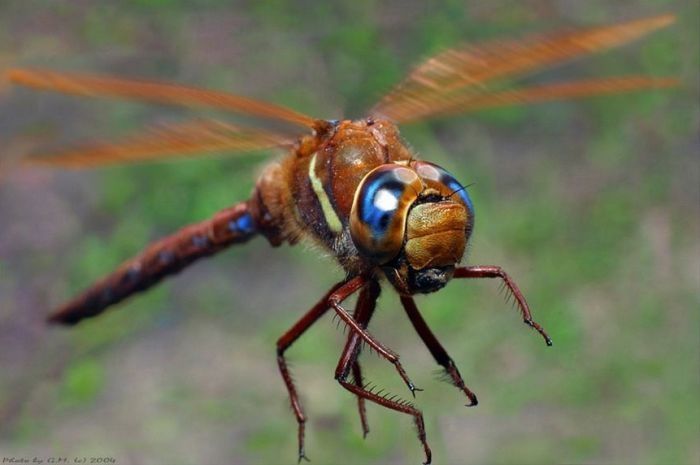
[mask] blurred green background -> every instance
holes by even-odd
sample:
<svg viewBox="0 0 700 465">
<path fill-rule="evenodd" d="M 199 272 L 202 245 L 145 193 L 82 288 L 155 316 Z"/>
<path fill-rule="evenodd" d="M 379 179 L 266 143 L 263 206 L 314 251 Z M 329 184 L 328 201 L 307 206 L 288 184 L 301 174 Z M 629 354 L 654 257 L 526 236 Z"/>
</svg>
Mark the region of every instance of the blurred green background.
<svg viewBox="0 0 700 465">
<path fill-rule="evenodd" d="M 458 390 L 435 379 L 436 366 L 406 319 L 392 290 L 385 288 L 372 332 L 401 355 L 405 368 L 422 391 L 418 394 L 436 464 L 531 463 L 700 464 L 700 318 L 699 15 L 697 2 L 640 0 L 575 2 L 564 0 L 419 2 L 358 0 L 339 2 L 129 0 L 116 2 L 5 0 L 0 3 L 0 66 L 27 65 L 165 79 L 221 89 L 284 104 L 320 118 L 358 117 L 416 61 L 452 44 L 579 26 L 596 25 L 667 12 L 679 15 L 677 24 L 632 45 L 550 70 L 524 82 L 639 73 L 680 76 L 680 89 L 499 110 L 402 128 L 404 136 L 421 157 L 443 165 L 470 187 L 478 216 L 468 263 L 501 265 L 515 277 L 555 344 L 548 349 L 505 302 L 495 282 L 453 282 L 440 293 L 418 298 L 419 306 L 481 402 L 470 410 Z M 0 457 L 108 456 L 123 464 L 293 464 L 296 459 L 296 424 L 275 361 L 275 340 L 343 274 L 326 258 L 302 247 L 273 249 L 261 238 L 198 264 L 150 292 L 120 305 L 117 310 L 73 329 L 47 328 L 42 321 L 49 310 L 140 250 L 146 243 L 247 197 L 265 157 L 250 155 L 231 160 L 224 157 L 77 172 L 38 170 L 5 171 L 0 184 Z M 344 339 L 328 315 L 288 352 L 308 416 L 307 451 L 314 464 L 420 463 L 422 455 L 410 417 L 368 404 L 371 434 L 363 441 L 354 398 L 332 379 Z M 0 160 L 8 161 L 34 147 L 123 134 L 143 124 L 180 119 L 195 113 L 178 109 L 111 101 L 94 101 L 0 87 Z M 409 395 L 391 367 L 368 353 L 362 357 L 367 378 L 402 396 Z"/>
</svg>

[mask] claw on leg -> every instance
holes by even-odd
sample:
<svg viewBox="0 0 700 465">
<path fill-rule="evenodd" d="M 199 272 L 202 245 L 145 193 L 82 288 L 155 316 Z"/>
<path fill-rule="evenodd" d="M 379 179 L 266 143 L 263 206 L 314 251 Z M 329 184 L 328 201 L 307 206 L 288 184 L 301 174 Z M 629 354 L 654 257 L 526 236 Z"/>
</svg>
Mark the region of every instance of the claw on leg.
<svg viewBox="0 0 700 465">
<path fill-rule="evenodd" d="M 414 416 L 414 421 L 418 430 L 418 438 L 424 450 L 425 460 L 424 465 L 430 464 L 432 459 L 432 453 L 427 441 L 426 437 L 423 417 L 422 413 L 411 404 L 407 402 L 398 401 L 385 398 L 363 388 L 357 386 L 342 379 L 337 380 L 344 388 L 358 396 L 366 399 L 390 409 L 408 414 Z"/>
<path fill-rule="evenodd" d="M 529 307 L 522 293 L 509 275 L 500 266 L 470 266 L 455 269 L 454 278 L 500 278 L 513 296 L 522 315 L 525 324 L 534 329 L 542 336 L 545 341 L 547 346 L 552 346 L 552 340 L 541 326 L 533 320 Z"/>
<path fill-rule="evenodd" d="M 466 386 L 456 366 L 451 358 L 436 337 L 432 332 L 418 310 L 412 297 L 402 296 L 401 302 L 411 322 L 419 335 L 433 356 L 437 363 L 443 367 L 446 375 L 450 378 L 451 383 L 463 392 L 469 400 L 469 407 L 476 406 L 478 402 L 476 395 Z"/>
<path fill-rule="evenodd" d="M 284 382 L 289 394 L 291 406 L 296 418 L 298 425 L 298 457 L 299 463 L 303 459 L 309 461 L 305 454 L 304 443 L 306 418 L 293 381 L 284 356 L 285 351 L 311 326 L 330 308 L 328 304 L 328 297 L 339 288 L 344 283 L 338 283 L 329 292 L 290 329 L 277 341 L 277 357 L 279 369 Z"/>
<path fill-rule="evenodd" d="M 408 376 L 400 363 L 398 355 L 380 343 L 359 324 L 340 304 L 351 295 L 366 285 L 372 285 L 377 282 L 361 276 L 352 279 L 346 283 L 335 292 L 331 294 L 328 300 L 329 305 L 333 307 L 337 314 L 350 329 L 354 333 L 350 336 L 358 336 L 364 340 L 375 352 L 394 365 L 398 373 L 414 396 L 417 389 Z"/>
<path fill-rule="evenodd" d="M 405 373 L 398 360 L 398 356 L 384 347 L 372 338 L 365 330 L 372 314 L 379 291 L 376 281 L 370 280 L 360 295 L 354 319 L 350 317 L 347 323 L 354 330 L 349 335 L 344 349 L 337 366 L 335 376 L 338 381 L 343 387 L 357 396 L 359 405 L 362 405 L 360 412 L 363 423 L 363 430 L 368 432 L 364 418 L 364 399 L 390 409 L 412 415 L 418 429 L 418 437 L 424 449 L 426 459 L 425 464 L 430 463 L 432 454 L 427 443 L 422 413 L 409 402 L 404 401 L 376 392 L 362 384 L 361 377 L 357 363 L 361 341 L 363 339 L 382 356 L 393 363 L 404 381 L 413 393 L 417 390 Z M 341 288 L 335 297 L 336 301 L 331 300 L 331 304 L 335 307 L 338 314 L 345 321 L 344 313 L 348 313 L 339 305 L 342 297 Z M 351 368 L 353 369 L 353 382 L 349 382 L 348 378 Z"/>
<path fill-rule="evenodd" d="M 366 415 L 365 399 L 363 397 L 357 396 L 358 408 L 361 424 L 363 436 L 363 439 L 366 438 L 370 430 L 369 429 L 368 423 Z M 362 380 L 361 369 L 358 361 L 356 360 L 354 364 L 352 369 L 353 373 L 353 380 L 355 385 L 362 388 Z"/>
</svg>

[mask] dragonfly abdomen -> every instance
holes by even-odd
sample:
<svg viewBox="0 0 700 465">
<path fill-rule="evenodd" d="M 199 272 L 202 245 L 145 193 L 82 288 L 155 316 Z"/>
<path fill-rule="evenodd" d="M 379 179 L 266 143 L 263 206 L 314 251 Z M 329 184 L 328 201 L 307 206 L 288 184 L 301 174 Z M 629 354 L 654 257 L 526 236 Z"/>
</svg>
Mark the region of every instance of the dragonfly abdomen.
<svg viewBox="0 0 700 465">
<path fill-rule="evenodd" d="M 146 290 L 166 277 L 177 273 L 185 267 L 198 259 L 209 256 L 233 244 L 247 241 L 258 233 L 257 223 L 250 212 L 248 202 L 242 202 L 232 207 L 220 211 L 213 218 L 186 227 L 175 233 L 152 244 L 140 254 L 124 263 L 114 272 L 92 286 L 80 295 L 55 311 L 49 318 L 49 322 L 73 325 L 85 318 L 96 316 L 109 307 L 136 293 Z"/>
</svg>

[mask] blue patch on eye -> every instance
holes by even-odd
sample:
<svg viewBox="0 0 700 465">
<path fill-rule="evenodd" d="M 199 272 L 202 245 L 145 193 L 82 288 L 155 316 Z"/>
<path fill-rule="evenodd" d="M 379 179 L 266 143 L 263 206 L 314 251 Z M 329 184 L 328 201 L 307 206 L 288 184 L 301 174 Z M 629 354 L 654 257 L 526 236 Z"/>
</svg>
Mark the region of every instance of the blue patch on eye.
<svg viewBox="0 0 700 465">
<path fill-rule="evenodd" d="M 467 188 L 463 186 L 454 178 L 450 174 L 445 173 L 443 180 L 445 184 L 451 191 L 456 193 L 462 200 L 467 206 L 470 213 L 472 213 L 474 210 L 473 204 L 467 192 Z"/>
<path fill-rule="evenodd" d="M 393 173 L 387 172 L 379 175 L 376 179 L 370 180 L 364 184 L 362 190 L 360 207 L 358 212 L 360 220 L 369 227 L 374 239 L 380 239 L 385 233 L 397 209 L 384 210 L 375 206 L 375 200 L 380 191 L 386 191 L 397 200 L 397 205 L 403 193 L 405 185 L 396 179 Z"/>
<path fill-rule="evenodd" d="M 431 164 L 439 173 L 439 181 L 449 189 L 451 193 L 459 196 L 465 204 L 467 206 L 470 216 L 473 215 L 474 209 L 472 201 L 467 192 L 467 188 L 460 183 L 448 172 L 443 168 L 435 164 Z"/>
</svg>

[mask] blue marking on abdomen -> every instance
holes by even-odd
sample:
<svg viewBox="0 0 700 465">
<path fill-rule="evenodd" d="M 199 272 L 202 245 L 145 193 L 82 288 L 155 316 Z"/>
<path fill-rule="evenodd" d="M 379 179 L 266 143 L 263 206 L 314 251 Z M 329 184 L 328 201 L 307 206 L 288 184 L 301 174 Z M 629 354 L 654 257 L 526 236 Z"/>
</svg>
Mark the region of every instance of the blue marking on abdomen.
<svg viewBox="0 0 700 465">
<path fill-rule="evenodd" d="M 250 213 L 246 213 L 235 220 L 229 220 L 228 227 L 231 232 L 236 232 L 244 234 L 250 234 L 255 233 L 257 229 L 255 225 L 252 217 Z"/>
</svg>

